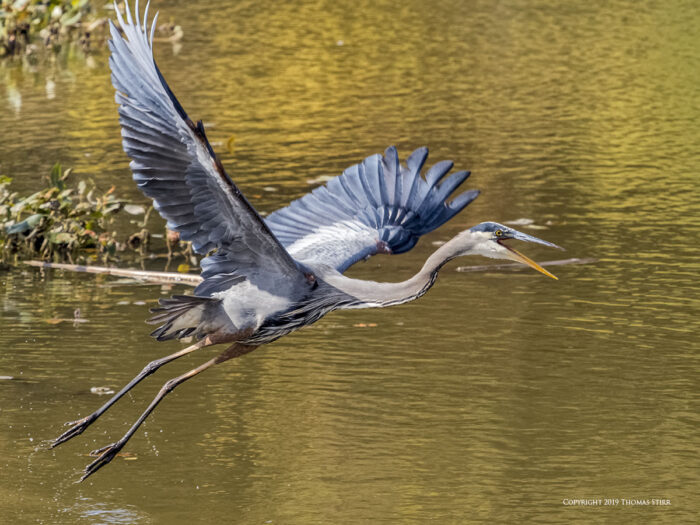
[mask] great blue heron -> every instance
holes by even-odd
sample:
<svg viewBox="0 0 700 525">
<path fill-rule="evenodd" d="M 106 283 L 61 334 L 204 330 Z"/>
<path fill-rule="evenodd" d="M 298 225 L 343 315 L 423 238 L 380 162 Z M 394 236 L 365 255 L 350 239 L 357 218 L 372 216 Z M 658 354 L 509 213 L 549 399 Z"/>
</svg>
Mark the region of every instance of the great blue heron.
<svg viewBox="0 0 700 525">
<path fill-rule="evenodd" d="M 191 295 L 162 299 L 149 322 L 162 325 L 151 334 L 160 341 L 194 336 L 199 342 L 151 363 L 97 411 L 77 421 L 52 443 L 54 447 L 82 433 L 88 426 L 132 388 L 163 365 L 199 349 L 221 343 L 231 344 L 224 352 L 184 374 L 167 381 L 145 411 L 121 439 L 92 453 L 100 456 L 86 467 L 83 480 L 111 461 L 166 394 L 181 383 L 216 364 L 238 357 L 311 323 L 336 309 L 383 307 L 409 302 L 425 294 L 435 281 L 441 266 L 457 256 L 476 255 L 522 262 L 555 279 L 548 271 L 504 243 L 510 238 L 552 246 L 556 245 L 493 222 L 485 222 L 462 232 L 436 250 L 414 277 L 399 283 L 379 283 L 346 277 L 342 273 L 356 262 L 378 253 L 395 254 L 410 250 L 421 236 L 446 222 L 478 196 L 478 190 L 466 191 L 449 202 L 445 201 L 470 173 L 462 170 L 441 181 L 454 165 L 449 160 L 436 163 L 421 177 L 421 170 L 428 156 L 427 147 L 414 150 L 403 167 L 394 147 L 371 157 L 263 220 L 225 172 L 206 138 L 202 123 L 191 121 L 156 67 L 152 52 L 154 17 L 148 36 L 148 5 L 141 23 L 137 1 L 134 21 L 127 3 L 125 21 L 117 8 L 116 14 L 126 40 L 111 20 L 110 63 L 119 111 L 124 149 L 130 157 L 134 180 L 167 221 L 168 227 L 192 243 L 196 252 L 209 255 L 201 261 L 203 280 Z"/>
</svg>

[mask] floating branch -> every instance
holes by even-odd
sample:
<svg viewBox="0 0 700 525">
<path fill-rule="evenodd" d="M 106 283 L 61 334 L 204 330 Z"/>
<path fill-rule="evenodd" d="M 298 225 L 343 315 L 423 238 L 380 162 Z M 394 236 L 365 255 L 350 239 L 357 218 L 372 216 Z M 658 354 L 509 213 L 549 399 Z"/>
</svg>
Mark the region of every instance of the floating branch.
<svg viewBox="0 0 700 525">
<path fill-rule="evenodd" d="M 161 284 L 181 284 L 189 286 L 197 286 L 203 279 L 199 275 L 170 272 L 147 271 L 132 269 L 125 269 L 106 267 L 56 263 L 37 261 L 25 261 L 25 264 L 35 267 L 45 268 L 60 269 L 69 271 L 111 275 L 130 278 L 148 283 Z M 503 264 L 464 266 L 457 267 L 456 271 L 461 272 L 516 270 L 526 269 L 529 267 L 516 263 Z M 547 261 L 538 264 L 542 266 L 556 266 L 576 264 L 588 264 L 597 262 L 597 259 L 589 258 L 570 258 L 570 259 Z"/>
<path fill-rule="evenodd" d="M 110 275 L 131 278 L 149 283 L 160 284 L 182 284 L 192 286 L 198 285 L 202 280 L 201 276 L 197 275 L 172 272 L 167 272 L 147 271 L 132 269 L 124 269 L 109 267 L 80 265 L 60 263 L 55 263 L 31 260 L 23 262 L 32 267 L 59 269 L 68 271 Z"/>
<path fill-rule="evenodd" d="M 504 263 L 502 264 L 463 266 L 457 267 L 456 271 L 459 272 L 495 271 L 508 270 L 520 270 L 527 269 L 528 267 L 518 263 Z M 589 264 L 597 262 L 599 260 L 592 258 L 569 258 L 569 259 L 546 261 L 537 263 L 541 266 L 556 266 L 578 264 Z"/>
</svg>

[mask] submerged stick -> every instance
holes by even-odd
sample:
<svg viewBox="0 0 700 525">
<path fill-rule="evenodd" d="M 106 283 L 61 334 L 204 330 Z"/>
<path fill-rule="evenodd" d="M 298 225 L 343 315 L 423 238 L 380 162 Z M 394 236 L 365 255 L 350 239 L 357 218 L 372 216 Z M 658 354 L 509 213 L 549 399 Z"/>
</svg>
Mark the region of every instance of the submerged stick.
<svg viewBox="0 0 700 525">
<path fill-rule="evenodd" d="M 502 264 L 481 265 L 473 266 L 463 266 L 457 267 L 456 271 L 461 272 L 492 271 L 493 270 L 516 270 L 527 269 L 528 267 L 522 264 L 516 263 L 506 263 Z M 597 262 L 599 260 L 592 258 L 571 258 L 567 259 L 539 262 L 539 266 L 552 266 L 576 264 L 588 264 Z"/>
<path fill-rule="evenodd" d="M 36 267 L 59 269 L 77 272 L 81 272 L 99 274 L 104 274 L 131 278 L 145 282 L 163 284 L 182 284 L 192 286 L 196 286 L 202 281 L 202 277 L 198 275 L 170 272 L 145 271 L 141 270 L 94 266 L 90 266 L 39 261 L 24 261 L 25 264 Z"/>
<path fill-rule="evenodd" d="M 95 266 L 90 266 L 39 261 L 25 261 L 24 263 L 33 267 L 60 269 L 70 271 L 112 275 L 131 278 L 149 283 L 168 284 L 179 284 L 195 286 L 202 282 L 202 277 L 198 275 L 169 272 L 148 271 Z M 527 269 L 524 265 L 516 263 L 467 266 L 456 267 L 456 272 L 494 271 Z M 597 259 L 589 258 L 570 258 L 570 259 L 547 261 L 538 263 L 542 266 L 551 266 L 577 264 L 588 264 L 597 262 Z"/>
</svg>

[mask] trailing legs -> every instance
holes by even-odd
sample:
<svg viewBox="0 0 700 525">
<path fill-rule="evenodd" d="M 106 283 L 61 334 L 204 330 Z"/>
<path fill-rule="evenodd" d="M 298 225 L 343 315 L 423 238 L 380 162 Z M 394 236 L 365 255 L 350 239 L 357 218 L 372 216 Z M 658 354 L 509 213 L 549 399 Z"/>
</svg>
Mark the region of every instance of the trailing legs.
<svg viewBox="0 0 700 525">
<path fill-rule="evenodd" d="M 99 457 L 85 468 L 85 472 L 80 481 L 84 480 L 112 460 L 124 446 L 148 416 L 156 407 L 165 396 L 180 384 L 209 368 L 214 365 L 221 363 L 228 360 L 249 353 L 257 347 L 235 343 L 230 347 L 218 356 L 187 372 L 166 382 L 155 397 L 152 402 L 122 438 L 115 442 L 92 452 L 93 456 L 99 454 Z"/>
<path fill-rule="evenodd" d="M 179 351 L 165 357 L 152 361 L 135 377 L 124 387 L 96 411 L 89 415 L 76 421 L 65 423 L 72 426 L 62 434 L 51 444 L 51 448 L 55 447 L 63 443 L 80 434 L 115 403 L 140 382 L 153 373 L 162 366 L 181 357 L 201 348 L 216 344 L 209 336 L 192 345 Z"/>
</svg>

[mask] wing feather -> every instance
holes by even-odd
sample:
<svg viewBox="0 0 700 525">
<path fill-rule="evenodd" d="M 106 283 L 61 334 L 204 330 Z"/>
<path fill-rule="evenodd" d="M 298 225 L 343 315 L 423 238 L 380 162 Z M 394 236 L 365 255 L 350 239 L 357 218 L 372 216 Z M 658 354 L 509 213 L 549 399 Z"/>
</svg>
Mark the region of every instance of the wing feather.
<svg viewBox="0 0 700 525">
<path fill-rule="evenodd" d="M 194 293 L 209 295 L 221 290 L 221 282 L 230 284 L 231 278 L 213 279 L 217 274 L 236 275 L 255 280 L 258 286 L 279 286 L 280 281 L 302 281 L 303 275 L 297 264 L 225 172 L 208 142 L 201 122 L 196 124 L 189 118 L 165 81 L 154 60 L 152 48 L 154 20 L 149 34 L 147 7 L 141 22 L 137 1 L 135 20 L 127 2 L 126 21 L 115 4 L 118 22 L 126 38 L 121 35 L 115 24 L 110 21 L 110 64 L 119 110 L 124 150 L 132 159 L 130 166 L 139 189 L 154 201 L 154 206 L 167 221 L 169 228 L 179 232 L 183 240 L 191 241 L 196 252 L 204 254 L 216 249 L 216 254 L 202 261 L 204 281 Z"/>
<path fill-rule="evenodd" d="M 383 155 L 372 155 L 361 163 L 346 169 L 344 173 L 288 206 L 269 215 L 265 221 L 292 256 L 304 263 L 328 264 L 342 272 L 360 259 L 379 253 L 401 253 L 412 248 L 420 236 L 436 228 L 454 216 L 479 195 L 477 190 L 467 191 L 450 202 L 445 202 L 452 192 L 466 180 L 470 172 L 457 172 L 438 185 L 454 164 L 450 161 L 439 162 L 428 171 L 425 180 L 420 174 L 428 156 L 428 148 L 419 148 L 408 157 L 406 168 L 400 164 L 396 148 L 390 146 Z"/>
</svg>

